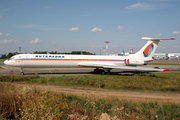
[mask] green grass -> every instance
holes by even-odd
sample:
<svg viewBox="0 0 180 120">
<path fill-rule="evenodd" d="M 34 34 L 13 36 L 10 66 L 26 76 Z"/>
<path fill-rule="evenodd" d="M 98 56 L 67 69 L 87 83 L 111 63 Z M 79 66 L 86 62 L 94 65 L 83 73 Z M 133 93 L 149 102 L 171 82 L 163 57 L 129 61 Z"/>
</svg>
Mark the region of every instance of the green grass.
<svg viewBox="0 0 180 120">
<path fill-rule="evenodd" d="M 180 104 L 169 103 L 147 102 L 141 102 L 127 101 L 116 99 L 117 98 L 98 99 L 88 96 L 84 97 L 80 97 L 72 95 L 59 94 L 46 91 L 41 91 L 33 87 L 26 86 L 22 86 L 18 84 L 14 84 L 5 82 L 0 82 L 0 119 L 56 119 L 67 120 L 70 115 L 74 115 L 75 119 L 79 119 L 85 116 L 89 120 L 95 120 L 99 119 L 102 113 L 107 113 L 111 118 L 126 119 L 134 119 L 147 120 L 151 119 L 168 120 L 172 119 L 176 120 L 180 119 Z"/>
<path fill-rule="evenodd" d="M 39 78 L 41 76 L 32 75 L 34 76 L 29 76 L 15 75 L 1 75 L 0 78 L 0 82 L 23 82 L 27 81 L 25 82 L 31 81 L 36 78 Z"/>
<path fill-rule="evenodd" d="M 4 59 L 0 59 L 0 62 L 4 62 L 6 60 Z"/>
<path fill-rule="evenodd" d="M 50 85 L 70 86 L 90 87 L 97 88 L 108 89 L 121 90 L 150 91 L 158 91 L 165 92 L 169 91 L 174 92 L 180 92 L 180 74 L 178 73 L 157 73 L 155 74 L 133 74 L 113 75 L 93 75 L 75 76 L 71 76 L 53 77 L 49 77 L 29 76 L 0 76 L 0 81 L 7 81 L 12 82 L 21 81 L 25 81 L 29 83 L 43 84 Z"/>
<path fill-rule="evenodd" d="M 123 90 L 127 90 L 146 91 L 165 91 L 180 92 L 180 74 L 178 73 L 160 73 L 158 74 L 134 74 L 114 75 L 116 76 L 110 75 L 91 75 L 77 76 L 73 76 L 53 77 L 44 77 L 36 78 L 32 80 L 30 80 L 30 82 L 35 83 L 46 84 L 50 84 L 68 86 L 79 86 L 88 87 L 99 88 L 108 89 Z"/>
</svg>

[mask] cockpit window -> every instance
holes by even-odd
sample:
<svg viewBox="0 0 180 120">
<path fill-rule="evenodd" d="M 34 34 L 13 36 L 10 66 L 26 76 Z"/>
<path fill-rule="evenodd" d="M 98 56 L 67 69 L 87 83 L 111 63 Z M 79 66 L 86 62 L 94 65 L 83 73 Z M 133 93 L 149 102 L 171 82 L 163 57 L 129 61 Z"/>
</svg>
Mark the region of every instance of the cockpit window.
<svg viewBox="0 0 180 120">
<path fill-rule="evenodd" d="M 11 60 L 15 58 L 13 57 L 12 57 L 7 60 Z"/>
</svg>

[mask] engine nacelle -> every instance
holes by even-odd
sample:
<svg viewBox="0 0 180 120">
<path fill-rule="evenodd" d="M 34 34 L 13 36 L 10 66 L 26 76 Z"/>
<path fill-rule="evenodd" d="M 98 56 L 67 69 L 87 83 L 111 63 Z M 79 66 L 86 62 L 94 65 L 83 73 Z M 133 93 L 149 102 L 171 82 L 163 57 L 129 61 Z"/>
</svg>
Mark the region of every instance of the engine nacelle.
<svg viewBox="0 0 180 120">
<path fill-rule="evenodd" d="M 126 65 L 130 65 L 134 66 L 141 65 L 147 65 L 147 63 L 142 60 L 129 59 L 125 59 L 124 62 Z"/>
</svg>

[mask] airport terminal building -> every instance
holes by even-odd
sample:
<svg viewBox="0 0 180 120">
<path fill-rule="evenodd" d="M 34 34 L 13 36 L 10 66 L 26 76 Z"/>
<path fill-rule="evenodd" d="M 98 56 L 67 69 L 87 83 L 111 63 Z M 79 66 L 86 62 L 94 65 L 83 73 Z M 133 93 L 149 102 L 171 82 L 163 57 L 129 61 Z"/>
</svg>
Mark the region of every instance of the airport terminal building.
<svg viewBox="0 0 180 120">
<path fill-rule="evenodd" d="M 179 59 L 180 61 L 180 53 L 154 53 L 153 58 L 157 60 L 163 60 L 161 59 L 170 60 L 174 60 Z M 127 56 L 131 54 L 134 54 L 132 53 L 120 53 L 122 54 L 118 54 L 118 56 Z M 113 55 L 115 55 L 114 53 Z"/>
<path fill-rule="evenodd" d="M 153 55 L 154 59 L 160 60 L 158 59 L 163 59 L 170 60 L 179 59 L 180 61 L 180 53 L 156 53 Z"/>
</svg>

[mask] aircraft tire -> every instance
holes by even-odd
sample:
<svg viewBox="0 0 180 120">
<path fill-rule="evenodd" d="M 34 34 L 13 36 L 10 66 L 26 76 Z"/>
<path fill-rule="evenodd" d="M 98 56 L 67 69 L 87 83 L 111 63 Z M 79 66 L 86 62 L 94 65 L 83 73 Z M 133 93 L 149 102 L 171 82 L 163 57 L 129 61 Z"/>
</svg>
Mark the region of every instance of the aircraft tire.
<svg viewBox="0 0 180 120">
<path fill-rule="evenodd" d="M 104 71 L 102 71 L 102 75 L 106 75 L 106 72 Z"/>
<path fill-rule="evenodd" d="M 111 75 L 111 72 L 109 71 L 106 73 L 109 75 Z"/>
<path fill-rule="evenodd" d="M 97 74 L 99 71 L 99 69 L 94 69 L 94 73 Z"/>
<path fill-rule="evenodd" d="M 21 72 L 20 75 L 24 75 L 24 72 Z"/>
</svg>

